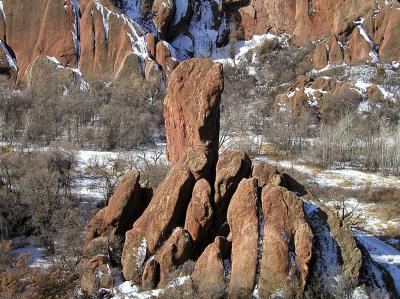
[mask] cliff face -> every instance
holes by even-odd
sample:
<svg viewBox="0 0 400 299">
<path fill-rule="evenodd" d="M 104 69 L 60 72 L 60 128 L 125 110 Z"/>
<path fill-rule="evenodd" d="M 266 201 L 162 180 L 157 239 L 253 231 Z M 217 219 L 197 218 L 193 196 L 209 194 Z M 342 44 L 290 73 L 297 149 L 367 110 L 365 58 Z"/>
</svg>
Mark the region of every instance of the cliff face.
<svg viewBox="0 0 400 299">
<path fill-rule="evenodd" d="M 162 61 L 169 58 L 166 64 L 160 65 L 169 75 L 176 66 L 177 62 L 193 57 L 212 57 L 218 47 L 225 45 L 231 41 L 246 39 L 269 32 L 278 34 L 287 33 L 293 37 L 293 42 L 300 46 L 325 37 L 322 43 L 326 43 L 326 52 L 319 48 L 315 58 L 321 68 L 325 62 L 325 55 L 347 63 L 364 61 L 371 58 L 392 61 L 400 58 L 399 40 L 396 35 L 400 26 L 400 14 L 398 1 L 389 4 L 385 1 L 377 0 L 292 0 L 288 1 L 254 0 L 247 1 L 227 0 L 220 1 L 208 0 L 187 1 L 165 0 L 147 1 L 139 0 L 48 0 L 24 1 L 2 0 L 0 4 L 0 38 L 16 61 L 18 68 L 18 81 L 24 81 L 26 68 L 39 56 L 53 56 L 65 67 L 78 68 L 86 79 L 112 80 L 117 77 L 127 56 L 132 53 L 140 57 L 142 64 L 142 71 L 148 73 L 156 64 L 150 62 L 148 53 L 152 53 L 155 40 L 161 40 L 164 48 L 168 49 L 169 57 L 159 57 Z M 145 38 L 148 33 L 155 38 Z M 152 41 L 151 45 L 147 46 L 148 41 Z"/>
</svg>

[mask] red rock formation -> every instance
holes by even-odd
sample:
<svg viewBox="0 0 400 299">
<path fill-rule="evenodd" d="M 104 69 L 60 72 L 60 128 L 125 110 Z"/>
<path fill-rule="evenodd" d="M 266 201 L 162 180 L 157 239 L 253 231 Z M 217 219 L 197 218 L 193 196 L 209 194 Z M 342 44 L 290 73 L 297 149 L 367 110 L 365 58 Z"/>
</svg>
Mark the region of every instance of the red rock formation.
<svg viewBox="0 0 400 299">
<path fill-rule="evenodd" d="M 302 296 L 305 288 L 309 271 L 309 264 L 312 256 L 313 234 L 304 216 L 302 200 L 296 197 L 293 193 L 282 187 L 274 187 L 270 188 L 264 188 L 262 196 L 262 208 L 264 217 L 266 220 L 264 228 L 263 249 L 261 264 L 259 283 L 259 289 L 261 296 L 267 298 L 274 292 L 279 289 L 283 290 L 286 296 Z M 295 294 L 291 293 L 293 290 Z"/>
<path fill-rule="evenodd" d="M 37 56 L 46 55 L 56 57 L 64 66 L 77 67 L 77 57 L 72 35 L 74 19 L 74 15 L 73 6 L 69 0 L 64 8 L 64 1 L 51 1 L 45 0 L 25 1 L 3 0 L 3 4 L 5 16 L 5 34 L 4 39 L 13 50 L 16 56 L 19 69 L 19 74 L 18 79 L 22 79 L 29 64 L 33 62 Z"/>
<path fill-rule="evenodd" d="M 181 159 L 171 170 L 167 177 L 158 187 L 148 207 L 143 214 L 134 224 L 132 229 L 126 233 L 126 237 L 122 257 L 123 273 L 125 278 L 129 280 L 133 279 L 137 274 L 138 270 L 142 268 L 148 254 L 154 254 L 159 247 L 169 236 L 174 228 L 184 224 L 186 211 L 196 181 L 209 175 L 209 160 L 207 150 L 203 147 L 191 147 L 186 150 Z"/>
<path fill-rule="evenodd" d="M 223 80 L 222 65 L 206 59 L 192 59 L 183 62 L 174 70 L 170 77 L 168 84 L 167 96 L 165 100 L 164 115 L 166 129 L 167 149 L 167 155 L 172 164 L 178 163 L 177 162 L 189 146 L 206 146 L 211 152 L 212 159 L 216 159 L 218 155 L 220 102 L 221 94 L 223 90 Z"/>
<path fill-rule="evenodd" d="M 325 67 L 328 63 L 327 50 L 325 44 L 319 44 L 315 49 L 312 58 L 313 64 L 315 69 L 321 69 Z"/>
<path fill-rule="evenodd" d="M 170 22 L 174 15 L 175 11 L 175 0 L 154 0 L 153 7 L 152 5 L 153 22 L 155 25 L 158 31 L 161 35 L 165 34 Z"/>
<path fill-rule="evenodd" d="M 329 63 L 333 65 L 336 64 L 341 64 L 343 61 L 343 54 L 341 49 L 339 45 L 335 36 L 333 35 L 332 34 L 329 38 L 328 42 L 329 50 Z"/>
<path fill-rule="evenodd" d="M 255 284 L 257 265 L 259 229 L 259 222 L 257 212 L 257 202 L 258 198 L 257 191 L 257 180 L 253 178 L 249 179 L 243 179 L 240 183 L 230 203 L 227 216 L 232 236 L 232 245 L 231 262 L 232 266 L 230 283 L 229 288 L 229 298 L 250 298 Z"/>
<path fill-rule="evenodd" d="M 228 241 L 222 237 L 217 237 L 214 242 L 207 247 L 197 261 L 192 275 L 192 279 L 198 289 L 200 298 L 209 299 L 222 298 L 225 292 L 225 272 L 224 261 L 228 256 Z"/>
<path fill-rule="evenodd" d="M 267 185 L 274 186 L 279 186 L 281 183 L 281 177 L 279 172 L 271 165 L 265 162 L 261 162 L 253 167 L 252 172 L 252 177 L 256 179 L 257 179 L 258 187 L 262 188 Z"/>
<path fill-rule="evenodd" d="M 241 180 L 248 177 L 251 171 L 251 161 L 246 153 L 242 152 L 227 151 L 219 157 L 216 168 L 216 176 L 214 188 L 215 190 L 214 201 L 216 216 L 216 221 L 213 227 L 214 231 L 218 233 L 227 236 L 225 229 L 222 225 L 226 220 L 226 215 L 229 204 L 234 193 Z"/>
<path fill-rule="evenodd" d="M 139 186 L 140 174 L 136 171 L 132 171 L 123 176 L 121 181 L 113 195 L 109 200 L 108 206 L 98 212 L 88 225 L 86 236 L 86 243 L 87 245 L 94 239 L 100 236 L 107 236 L 110 240 L 113 239 L 110 235 L 117 235 L 124 236 L 125 232 L 131 228 L 134 222 L 142 213 L 148 204 L 145 198 L 143 198 L 140 185 Z"/>
<path fill-rule="evenodd" d="M 88 260 L 82 261 L 80 265 L 81 275 L 80 286 L 83 291 L 90 294 L 96 294 L 99 288 L 112 288 L 114 279 L 109 267 L 107 264 L 107 257 L 99 255 Z"/>
<path fill-rule="evenodd" d="M 190 234 L 185 230 L 179 227 L 173 231 L 170 237 L 165 243 L 157 254 L 155 258 L 160 266 L 160 276 L 159 287 L 164 287 L 167 282 L 168 274 L 191 258 L 193 254 L 193 243 Z"/>
<path fill-rule="evenodd" d="M 400 40 L 398 34 L 400 30 L 400 10 L 395 8 L 391 8 L 387 6 L 375 17 L 375 28 L 376 30 L 374 38 L 375 42 L 380 45 L 379 54 L 380 58 L 386 61 L 391 61 L 400 60 Z"/>
<path fill-rule="evenodd" d="M 185 228 L 190 234 L 196 247 L 198 246 L 198 249 L 204 248 L 204 243 L 208 241 L 208 233 L 212 223 L 213 218 L 212 199 L 211 197 L 212 193 L 212 189 L 210 185 L 207 180 L 201 178 L 195 185 L 193 190 L 192 197 L 190 202 L 186 213 Z"/>
</svg>

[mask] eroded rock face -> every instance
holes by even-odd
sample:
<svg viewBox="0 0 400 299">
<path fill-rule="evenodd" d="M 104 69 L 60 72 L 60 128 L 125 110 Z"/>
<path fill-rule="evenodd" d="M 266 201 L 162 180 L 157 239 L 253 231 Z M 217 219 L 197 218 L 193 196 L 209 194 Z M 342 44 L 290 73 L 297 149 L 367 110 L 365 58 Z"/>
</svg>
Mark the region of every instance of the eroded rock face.
<svg viewBox="0 0 400 299">
<path fill-rule="evenodd" d="M 216 176 L 214 188 L 215 192 L 214 201 L 216 216 L 216 222 L 214 225 L 214 231 L 220 233 L 224 228 L 220 226 L 226 221 L 226 213 L 232 197 L 235 192 L 237 187 L 242 179 L 249 177 L 251 170 L 251 161 L 247 154 L 243 152 L 227 151 L 219 157 L 216 168 Z"/>
<path fill-rule="evenodd" d="M 253 167 L 252 172 L 252 177 L 256 179 L 257 179 L 258 187 L 262 188 L 267 185 L 274 186 L 279 186 L 281 183 L 281 177 L 279 171 L 271 165 L 265 162 L 261 162 Z"/>
<path fill-rule="evenodd" d="M 229 245 L 227 240 L 222 237 L 217 237 L 213 243 L 207 246 L 207 247 L 197 261 L 192 277 L 193 281 L 198 289 L 199 295 L 200 297 L 205 299 L 222 298 L 225 292 L 225 273 L 224 260 L 229 257 Z"/>
<path fill-rule="evenodd" d="M 176 164 L 185 151 L 190 146 L 206 146 L 210 151 L 210 158 L 214 159 L 218 156 L 220 101 L 223 88 L 223 80 L 222 65 L 206 59 L 200 59 L 196 58 L 182 62 L 172 73 L 169 80 L 167 94 L 165 101 L 164 115 L 166 128 L 167 150 L 167 155 L 172 164 Z"/>
<path fill-rule="evenodd" d="M 198 249 L 202 249 L 208 240 L 209 238 L 208 234 L 212 224 L 213 217 L 212 198 L 212 189 L 210 185 L 206 179 L 202 179 L 197 181 L 194 187 L 191 200 L 186 213 L 185 228 L 190 234 L 196 247 L 198 247 Z"/>
<path fill-rule="evenodd" d="M 265 221 L 263 243 L 263 249 L 261 263 L 259 283 L 259 291 L 262 297 L 268 298 L 274 292 L 279 289 L 283 290 L 285 296 L 302 296 L 305 288 L 309 271 L 309 264 L 312 256 L 313 242 L 313 234 L 305 218 L 303 210 L 303 202 L 292 193 L 283 187 L 272 187 L 263 191 L 262 198 L 262 208 Z"/>
<path fill-rule="evenodd" d="M 174 15 L 175 11 L 175 0 L 155 0 L 152 7 L 153 21 L 158 31 L 161 35 L 165 34 L 170 22 Z"/>
<path fill-rule="evenodd" d="M 202 147 L 189 147 L 181 159 L 171 170 L 163 182 L 158 187 L 149 205 L 143 214 L 134 224 L 132 229 L 127 232 L 122 257 L 123 273 L 125 278 L 129 280 L 134 279 L 138 273 L 137 270 L 142 268 L 146 259 L 149 254 L 154 254 L 159 247 L 169 236 L 175 227 L 183 226 L 185 220 L 186 210 L 190 200 L 194 186 L 196 181 L 209 175 L 209 161 L 207 148 Z"/>
<path fill-rule="evenodd" d="M 193 243 L 192 239 L 190 235 L 187 231 L 182 228 L 178 227 L 173 232 L 170 237 L 160 250 L 160 251 L 155 258 L 158 262 L 160 266 L 160 281 L 158 285 L 161 287 L 164 287 L 168 281 L 168 274 L 174 270 L 177 267 L 183 264 L 193 256 Z"/>
<path fill-rule="evenodd" d="M 231 260 L 232 266 L 230 283 L 229 288 L 229 298 L 250 298 L 254 288 L 257 266 L 259 227 L 259 221 L 257 213 L 257 202 L 258 198 L 257 191 L 257 180 L 253 178 L 249 179 L 243 179 L 240 183 L 232 199 L 228 209 L 228 221 L 232 237 L 232 247 Z"/>
<path fill-rule="evenodd" d="M 140 175 L 138 171 L 133 171 L 124 175 L 120 183 L 112 197 L 109 200 L 108 206 L 98 212 L 90 222 L 87 229 L 86 241 L 87 246 L 94 239 L 100 237 L 106 237 L 110 239 L 110 243 L 114 241 L 115 236 L 119 236 L 124 237 L 126 231 L 130 229 L 137 218 L 142 214 L 148 203 L 144 197 L 139 183 Z"/>
<path fill-rule="evenodd" d="M 113 282 L 114 278 L 107 263 L 107 259 L 106 256 L 96 256 L 88 260 L 82 262 L 80 266 L 81 268 L 81 276 L 80 285 L 82 290 L 86 293 L 92 294 L 96 294 L 100 288 L 110 288 L 113 286 Z"/>
</svg>

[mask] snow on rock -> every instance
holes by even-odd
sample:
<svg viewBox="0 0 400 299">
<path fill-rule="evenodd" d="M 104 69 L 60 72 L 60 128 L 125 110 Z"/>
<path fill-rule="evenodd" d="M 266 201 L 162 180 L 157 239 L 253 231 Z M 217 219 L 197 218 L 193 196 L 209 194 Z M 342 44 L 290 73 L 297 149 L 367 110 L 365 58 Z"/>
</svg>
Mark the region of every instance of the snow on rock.
<svg viewBox="0 0 400 299">
<path fill-rule="evenodd" d="M 80 6 L 77 0 L 71 0 L 72 8 L 73 6 L 74 20 L 74 24 L 72 34 L 73 40 L 78 61 L 78 66 L 79 64 L 81 50 L 80 39 Z"/>
<path fill-rule="evenodd" d="M 97 10 L 102 14 L 103 24 L 103 26 L 106 38 L 107 40 L 109 37 L 109 18 L 112 11 L 100 3 L 96 0 L 94 0 L 95 5 Z"/>
<path fill-rule="evenodd" d="M 176 50 L 176 58 L 180 61 L 186 60 L 192 56 L 194 52 L 194 44 L 192 39 L 190 36 L 181 33 L 181 34 L 176 37 L 171 43 L 171 44 Z"/>
<path fill-rule="evenodd" d="M 6 56 L 8 63 L 9 66 L 15 70 L 18 71 L 18 69 L 16 61 L 12 56 L 8 49 L 2 40 L 0 40 L 0 48 L 2 49 Z"/>
<path fill-rule="evenodd" d="M 174 26 L 180 23 L 181 20 L 186 16 L 187 16 L 189 8 L 189 1 L 187 0 L 175 0 L 175 14 L 172 23 Z"/>
<path fill-rule="evenodd" d="M 371 256 L 373 260 L 387 270 L 389 274 L 390 274 L 394 281 L 395 287 L 398 293 L 400 293 L 400 251 L 385 243 L 377 238 L 364 233 L 358 230 L 354 229 L 353 232 L 356 238 L 367 250 Z"/>
<path fill-rule="evenodd" d="M 4 12 L 4 9 L 3 2 L 4 1 L 0 0 L 0 12 L 2 13 L 4 20 L 6 20 L 6 16 Z"/>
</svg>

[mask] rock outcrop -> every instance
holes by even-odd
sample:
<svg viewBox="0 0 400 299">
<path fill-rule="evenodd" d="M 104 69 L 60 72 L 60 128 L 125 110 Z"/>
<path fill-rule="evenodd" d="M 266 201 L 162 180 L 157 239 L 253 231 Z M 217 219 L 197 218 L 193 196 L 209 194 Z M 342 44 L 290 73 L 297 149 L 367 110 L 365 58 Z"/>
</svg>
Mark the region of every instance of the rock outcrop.
<svg viewBox="0 0 400 299">
<path fill-rule="evenodd" d="M 197 287 L 200 298 L 208 299 L 221 298 L 225 295 L 225 287 L 226 281 L 224 260 L 229 257 L 229 245 L 227 240 L 222 237 L 217 237 L 214 242 L 207 247 L 197 261 L 192 276 L 192 278 Z"/>
<path fill-rule="evenodd" d="M 253 178 L 249 179 L 243 179 L 240 183 L 230 203 L 227 216 L 232 238 L 231 267 L 231 275 L 229 287 L 229 298 L 247 298 L 251 297 L 256 281 L 255 282 L 257 267 L 259 228 L 259 221 L 257 213 L 257 203 L 258 199 L 257 188 L 257 180 Z"/>
<path fill-rule="evenodd" d="M 265 220 L 263 243 L 263 249 L 260 272 L 259 285 L 259 292 L 263 298 L 268 298 L 278 290 L 282 290 L 285 296 L 302 295 L 305 289 L 309 272 L 309 265 L 311 260 L 313 249 L 313 234 L 305 218 L 302 200 L 286 189 L 281 187 L 271 187 L 263 190 L 262 199 L 262 207 Z"/>
<path fill-rule="evenodd" d="M 189 204 L 193 189 L 197 181 L 209 175 L 210 167 L 207 148 L 202 147 L 189 147 L 180 160 L 171 170 L 164 181 L 158 186 L 152 199 L 149 205 L 142 215 L 133 225 L 132 229 L 127 232 L 122 257 L 123 272 L 125 279 L 132 280 L 143 266 L 148 256 L 155 253 L 176 227 L 184 225 L 186 210 Z"/>
<path fill-rule="evenodd" d="M 182 62 L 174 71 L 169 80 L 164 112 L 167 142 L 167 154 L 168 158 L 172 164 L 176 164 L 189 146 L 206 146 L 210 151 L 210 158 L 215 161 L 218 155 L 219 130 L 220 126 L 219 121 L 220 110 L 219 108 L 221 96 L 224 87 L 223 80 L 222 65 L 218 63 L 214 63 L 206 59 L 193 59 Z"/>
<path fill-rule="evenodd" d="M 98 287 L 109 287 L 113 279 L 108 268 L 114 264 L 110 250 L 117 241 L 107 231 L 113 232 L 122 225 L 121 232 L 126 231 L 121 260 L 123 277 L 146 289 L 163 288 L 178 278 L 170 275 L 190 260 L 195 261 L 195 268 L 191 274 L 194 296 L 201 298 L 250 298 L 256 291 L 261 298 L 268 298 L 277 294 L 291 298 L 300 298 L 304 296 L 334 296 L 329 283 L 324 285 L 314 294 L 316 285 L 320 286 L 320 277 L 325 271 L 327 279 L 331 280 L 339 274 L 353 286 L 368 285 L 367 293 L 391 287 L 379 277 L 378 270 L 366 251 L 359 247 L 351 231 L 328 208 L 315 206 L 313 197 L 307 189 L 286 173 L 281 173 L 265 162 L 257 164 L 252 168 L 250 158 L 244 152 L 225 152 L 215 164 L 216 151 L 206 143 L 191 144 L 194 135 L 180 133 L 180 137 L 168 145 L 171 151 L 177 147 L 181 156 L 157 188 L 148 206 L 138 219 L 132 220 L 136 208 L 128 205 L 128 198 L 135 198 L 135 203 L 143 202 L 148 196 L 143 191 L 141 196 L 135 192 L 139 186 L 139 174 L 131 173 L 112 198 L 108 207 L 97 214 L 90 224 L 88 234 L 90 242 L 86 249 L 89 258 L 83 260 L 80 265 L 82 275 L 81 286 L 86 293 L 95 294 Z M 209 114 L 217 115 L 219 100 L 206 111 L 197 115 L 189 114 L 180 119 L 180 128 L 195 127 L 196 122 L 204 124 Z M 220 65 L 196 59 L 182 64 L 185 70 L 189 65 L 195 70 L 199 62 L 207 67 L 199 68 L 193 80 L 201 80 Z M 315 86 L 336 89 L 335 84 L 315 79 Z M 305 76 L 296 83 L 305 88 L 310 78 Z M 167 114 L 166 122 L 173 121 L 174 113 L 181 113 L 176 109 Z M 171 78 L 183 76 L 179 66 L 172 74 Z M 167 130 L 167 139 L 176 134 L 176 130 Z M 204 100 L 189 93 L 193 100 Z M 220 92 L 220 83 L 214 88 Z M 97 276 L 100 272 L 108 275 Z"/>
</svg>

